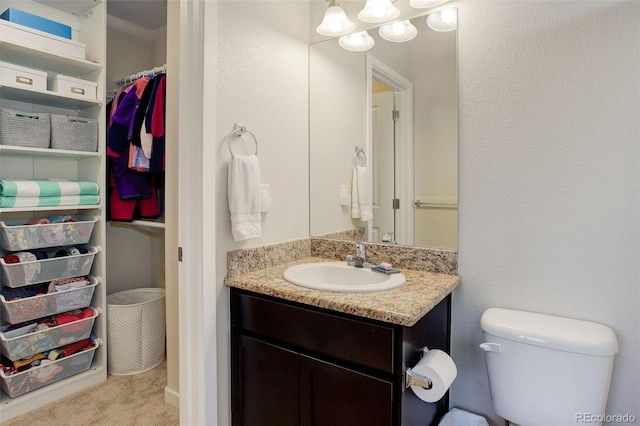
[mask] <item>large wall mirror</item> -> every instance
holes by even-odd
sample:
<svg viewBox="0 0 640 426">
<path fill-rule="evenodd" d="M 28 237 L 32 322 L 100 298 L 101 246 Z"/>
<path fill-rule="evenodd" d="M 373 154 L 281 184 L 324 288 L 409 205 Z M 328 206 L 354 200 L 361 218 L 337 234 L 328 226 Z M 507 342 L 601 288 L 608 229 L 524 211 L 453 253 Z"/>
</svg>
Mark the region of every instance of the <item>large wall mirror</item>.
<svg viewBox="0 0 640 426">
<path fill-rule="evenodd" d="M 427 27 L 425 16 L 410 19 L 419 32 L 414 39 L 403 43 L 390 42 L 381 38 L 375 28 L 368 31 L 375 40 L 375 46 L 365 52 L 344 51 L 335 39 L 314 42 L 309 46 L 310 129 L 310 236 L 399 244 L 433 248 L 457 249 L 458 120 L 457 40 L 456 31 L 436 32 Z"/>
</svg>

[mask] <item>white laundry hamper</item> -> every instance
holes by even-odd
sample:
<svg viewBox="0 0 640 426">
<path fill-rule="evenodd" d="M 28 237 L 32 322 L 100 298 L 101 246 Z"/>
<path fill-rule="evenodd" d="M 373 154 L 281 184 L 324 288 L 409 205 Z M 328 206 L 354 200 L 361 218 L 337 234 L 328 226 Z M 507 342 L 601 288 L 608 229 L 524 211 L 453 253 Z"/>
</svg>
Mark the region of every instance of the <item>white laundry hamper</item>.
<svg viewBox="0 0 640 426">
<path fill-rule="evenodd" d="M 140 373 L 153 368 L 158 365 L 164 360 L 165 348 L 165 290 L 160 288 L 139 288 L 117 292 L 107 296 L 107 361 L 108 373 L 114 375 L 128 375 Z"/>
</svg>

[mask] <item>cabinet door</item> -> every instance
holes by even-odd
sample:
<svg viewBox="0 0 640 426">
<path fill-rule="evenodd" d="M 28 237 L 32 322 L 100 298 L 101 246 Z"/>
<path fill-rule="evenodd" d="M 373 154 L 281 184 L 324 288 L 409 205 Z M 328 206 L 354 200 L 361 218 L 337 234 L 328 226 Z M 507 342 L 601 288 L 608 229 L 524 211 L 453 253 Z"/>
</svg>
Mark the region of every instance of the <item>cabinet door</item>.
<svg viewBox="0 0 640 426">
<path fill-rule="evenodd" d="M 300 399 L 301 421 L 301 426 L 328 426 L 347 425 L 388 426 L 393 425 L 393 384 L 387 381 L 309 357 L 301 355 L 300 359 L 301 389 Z"/>
<path fill-rule="evenodd" d="M 299 354 L 240 334 L 232 332 L 232 421 L 233 425 L 259 426 L 270 425 L 286 426 L 299 424 Z"/>
</svg>

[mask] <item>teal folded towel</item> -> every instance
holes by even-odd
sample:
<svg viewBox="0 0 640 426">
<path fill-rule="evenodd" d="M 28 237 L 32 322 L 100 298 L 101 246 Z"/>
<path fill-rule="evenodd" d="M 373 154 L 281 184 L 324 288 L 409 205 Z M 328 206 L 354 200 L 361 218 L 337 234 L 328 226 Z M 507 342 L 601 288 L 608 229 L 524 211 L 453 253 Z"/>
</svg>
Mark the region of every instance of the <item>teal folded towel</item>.
<svg viewBox="0 0 640 426">
<path fill-rule="evenodd" d="M 62 179 L 19 179 L 15 180 L 0 178 L 0 196 L 7 197 L 41 197 L 75 195 L 97 195 L 99 192 L 98 184 L 94 182 Z"/>
<path fill-rule="evenodd" d="M 22 196 L 14 197 L 0 196 L 0 208 L 36 207 L 72 206 L 77 205 L 94 205 L 99 204 L 100 198 L 96 195 L 64 195 L 60 196 L 52 196 L 34 197 Z"/>
</svg>

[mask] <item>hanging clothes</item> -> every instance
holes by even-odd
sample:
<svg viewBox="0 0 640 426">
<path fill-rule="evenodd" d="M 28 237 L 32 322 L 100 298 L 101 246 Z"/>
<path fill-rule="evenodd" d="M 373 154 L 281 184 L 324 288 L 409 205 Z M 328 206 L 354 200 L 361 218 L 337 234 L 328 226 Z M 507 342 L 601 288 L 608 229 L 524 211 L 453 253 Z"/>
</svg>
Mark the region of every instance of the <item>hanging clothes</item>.
<svg viewBox="0 0 640 426">
<path fill-rule="evenodd" d="M 154 76 L 137 79 L 133 84 L 117 91 L 113 100 L 107 107 L 107 121 L 108 205 L 108 220 L 123 221 L 158 218 L 161 214 L 162 197 L 164 193 L 164 144 L 166 80 L 165 73 Z"/>
</svg>

